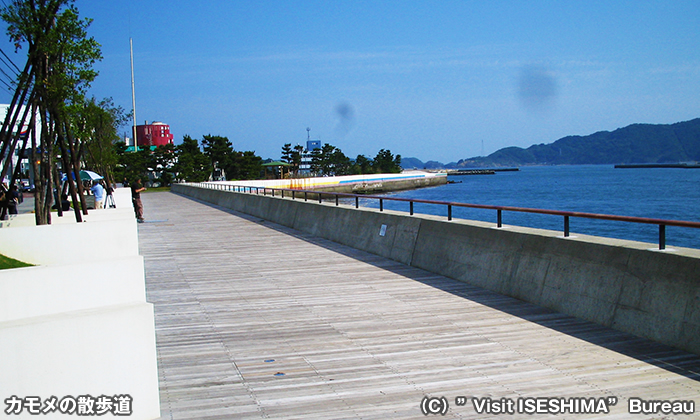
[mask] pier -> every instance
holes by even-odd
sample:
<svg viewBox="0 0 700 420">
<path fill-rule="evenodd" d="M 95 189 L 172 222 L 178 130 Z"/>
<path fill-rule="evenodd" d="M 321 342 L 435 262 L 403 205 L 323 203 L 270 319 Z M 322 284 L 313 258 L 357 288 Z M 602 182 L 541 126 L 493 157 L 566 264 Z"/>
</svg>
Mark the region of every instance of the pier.
<svg viewBox="0 0 700 420">
<path fill-rule="evenodd" d="M 686 415 L 636 414 L 630 417 L 628 403 L 637 399 L 693 402 L 694 412 L 700 411 L 700 358 L 695 355 L 511 298 L 267 221 L 171 193 L 142 194 L 147 222 L 139 225 L 139 246 L 145 260 L 147 299 L 154 304 L 162 419 L 354 418 L 373 419 L 426 419 L 421 407 L 425 398 L 435 398 L 433 408 L 448 401 L 445 418 L 498 418 L 475 412 L 472 397 L 498 399 L 591 398 L 605 404 L 610 413 L 542 415 L 538 418 L 591 418 L 614 419 L 690 418 Z M 516 412 L 507 418 L 532 419 L 531 413 Z"/>
</svg>

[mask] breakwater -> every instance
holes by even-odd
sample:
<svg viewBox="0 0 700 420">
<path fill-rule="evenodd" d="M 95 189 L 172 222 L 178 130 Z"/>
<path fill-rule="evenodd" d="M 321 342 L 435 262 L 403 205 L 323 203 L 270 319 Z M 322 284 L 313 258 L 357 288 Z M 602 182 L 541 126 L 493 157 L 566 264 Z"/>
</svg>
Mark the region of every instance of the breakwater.
<svg viewBox="0 0 700 420">
<path fill-rule="evenodd" d="M 700 283 L 696 274 L 700 271 L 700 250 L 678 248 L 660 251 L 653 244 L 581 235 L 566 237 L 560 232 L 511 226 L 496 228 L 492 223 L 464 220 L 447 221 L 442 217 L 426 215 L 411 216 L 406 213 L 316 202 L 203 188 L 185 184 L 177 184 L 172 187 L 173 192 L 248 214 L 305 232 L 536 304 L 557 311 L 700 354 Z"/>
<path fill-rule="evenodd" d="M 229 181 L 220 181 L 215 183 L 219 185 L 226 185 L 247 186 L 257 188 L 278 188 L 302 190 L 310 190 L 326 192 L 351 193 L 359 194 L 370 193 L 378 193 L 405 190 L 447 184 L 447 176 L 446 172 L 433 173 L 418 171 L 407 171 L 396 174 L 374 174 L 343 176 L 279 179 L 273 180 Z"/>
</svg>

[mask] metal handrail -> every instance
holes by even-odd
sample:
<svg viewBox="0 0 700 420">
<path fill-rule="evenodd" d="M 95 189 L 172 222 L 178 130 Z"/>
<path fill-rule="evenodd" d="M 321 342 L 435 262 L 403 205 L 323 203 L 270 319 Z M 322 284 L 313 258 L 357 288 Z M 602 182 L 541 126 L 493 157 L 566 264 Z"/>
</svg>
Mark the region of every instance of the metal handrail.
<svg viewBox="0 0 700 420">
<path fill-rule="evenodd" d="M 442 205 L 447 206 L 447 220 L 452 221 L 452 207 L 458 207 L 497 210 L 497 227 L 502 228 L 502 211 L 508 211 L 552 215 L 564 217 L 564 237 L 570 237 L 569 222 L 570 217 L 659 225 L 659 249 L 663 250 L 666 246 L 666 239 L 665 234 L 666 226 L 693 228 L 700 228 L 700 222 L 672 220 L 649 218 L 568 211 L 551 210 L 531 208 L 464 203 L 430 200 L 345 193 L 311 190 L 247 186 L 228 184 L 216 184 L 203 182 L 198 184 L 210 188 L 236 192 L 251 193 L 267 195 L 268 191 L 273 197 L 277 191 L 283 199 L 286 191 L 292 199 L 296 199 L 299 194 L 303 194 L 304 201 L 308 201 L 309 194 L 318 195 L 318 201 L 322 202 L 323 196 L 330 196 L 335 198 L 335 206 L 339 205 L 339 197 L 355 199 L 355 207 L 359 209 L 359 198 L 379 200 L 379 210 L 383 211 L 383 200 L 403 202 L 409 202 L 409 214 L 414 215 L 414 203 Z"/>
</svg>

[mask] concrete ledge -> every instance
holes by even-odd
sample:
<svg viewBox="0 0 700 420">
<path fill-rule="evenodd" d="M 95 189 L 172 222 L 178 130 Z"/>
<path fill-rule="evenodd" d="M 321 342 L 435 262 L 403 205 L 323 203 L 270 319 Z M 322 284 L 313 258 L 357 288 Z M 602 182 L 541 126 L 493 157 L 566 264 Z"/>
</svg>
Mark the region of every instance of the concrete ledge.
<svg viewBox="0 0 700 420">
<path fill-rule="evenodd" d="M 700 249 L 676 248 L 658 251 L 653 244 L 580 235 L 564 238 L 560 232 L 510 226 L 498 229 L 491 224 L 464 220 L 447 221 L 439 217 L 369 209 L 276 197 L 228 192 L 179 184 L 172 187 L 173 192 L 242 212 L 433 272 L 457 279 L 564 313 L 700 354 Z"/>
<path fill-rule="evenodd" d="M 39 317 L 0 323 L 0 341 L 2 345 L 0 361 L 0 392 L 4 399 L 14 395 L 22 398 L 28 396 L 39 396 L 42 400 L 54 396 L 60 399 L 66 396 L 90 395 L 94 397 L 128 394 L 133 398 L 131 419 L 160 419 L 158 379 L 152 305 L 144 302 L 138 303 L 56 314 L 49 317 Z M 10 417 L 31 419 L 37 417 L 29 415 L 25 409 L 21 415 Z M 46 418 L 70 418 L 56 413 Z"/>
<path fill-rule="evenodd" d="M 0 270 L 0 322 L 43 316 L 59 313 L 98 308 L 136 302 L 146 302 L 143 258 L 139 255 L 106 261 L 102 260 L 82 264 L 28 267 L 11 270 Z"/>
<path fill-rule="evenodd" d="M 96 210 L 89 210 L 87 215 L 82 215 L 83 222 L 97 222 L 107 220 L 115 220 L 128 218 L 129 216 L 133 218 L 134 214 L 133 208 L 129 208 L 123 207 L 124 208 Z M 35 214 L 20 214 L 18 215 L 10 215 L 7 220 L 0 221 L 0 228 L 10 228 L 36 226 Z M 51 225 L 66 224 L 76 224 L 75 216 L 72 210 L 69 212 L 65 212 L 63 217 L 58 217 L 56 213 L 52 213 Z"/>
<path fill-rule="evenodd" d="M 110 397 L 127 394 L 132 397 L 132 418 L 146 420 L 160 418 L 160 409 L 153 305 L 146 302 L 143 258 L 138 253 L 138 232 L 133 210 L 126 208 L 93 210 L 85 223 L 60 223 L 42 226 L 14 226 L 0 230 L 0 253 L 38 266 L 4 270 L 0 271 L 0 393 L 4 398 L 37 396 L 44 400 L 51 397 L 90 395 L 96 398 L 102 395 Z M 25 409 L 17 418 L 34 418 Z M 49 418 L 73 416 L 54 413 Z"/>
<path fill-rule="evenodd" d="M 105 260 L 127 256 L 138 255 L 138 235 L 135 218 L 132 211 L 129 217 L 122 216 L 113 220 L 107 220 L 99 222 L 67 223 L 48 225 L 15 227 L 7 229 L 0 229 L 0 254 L 8 256 L 32 264 L 72 264 L 95 260 Z"/>
</svg>

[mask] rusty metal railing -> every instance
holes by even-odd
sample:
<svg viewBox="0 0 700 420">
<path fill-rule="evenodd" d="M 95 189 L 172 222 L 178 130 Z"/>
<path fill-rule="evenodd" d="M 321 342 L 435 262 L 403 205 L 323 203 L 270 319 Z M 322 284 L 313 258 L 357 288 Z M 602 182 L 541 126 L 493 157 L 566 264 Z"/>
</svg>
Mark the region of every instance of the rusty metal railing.
<svg viewBox="0 0 700 420">
<path fill-rule="evenodd" d="M 475 204 L 429 200 L 344 193 L 323 191 L 249 186 L 205 182 L 192 184 L 207 188 L 243 193 L 259 194 L 285 197 L 285 192 L 290 199 L 303 199 L 307 201 L 311 198 L 322 202 L 324 198 L 334 200 L 337 207 L 340 203 L 339 198 L 345 198 L 354 199 L 354 206 L 359 209 L 359 198 L 377 200 L 379 205 L 379 211 L 384 211 L 384 201 L 408 202 L 410 215 L 414 215 L 414 203 L 437 205 L 446 207 L 448 221 L 452 221 L 452 211 L 453 207 L 495 210 L 497 227 L 501 228 L 503 224 L 503 219 L 502 215 L 504 211 L 529 213 L 559 216 L 563 217 L 563 232 L 565 237 L 570 237 L 570 218 L 580 218 L 657 225 L 658 229 L 658 242 L 660 250 L 664 250 L 666 246 L 666 227 L 671 226 L 689 228 L 700 228 L 700 222 L 672 220 L 580 212 L 551 210 L 531 208 Z"/>
</svg>

